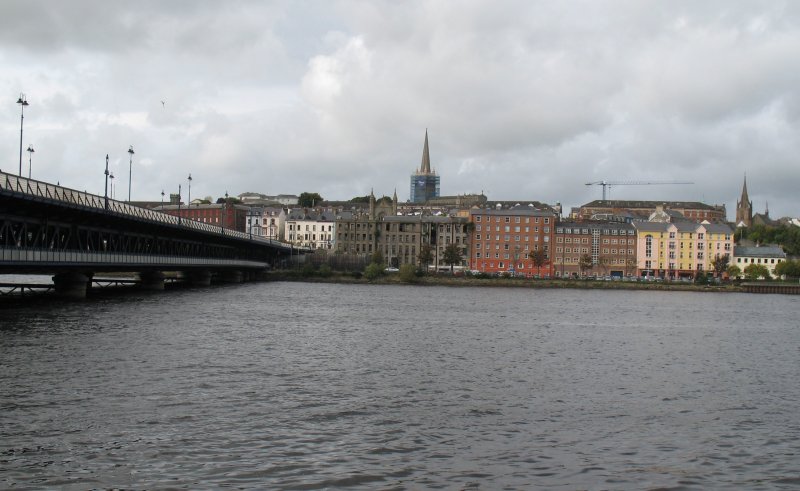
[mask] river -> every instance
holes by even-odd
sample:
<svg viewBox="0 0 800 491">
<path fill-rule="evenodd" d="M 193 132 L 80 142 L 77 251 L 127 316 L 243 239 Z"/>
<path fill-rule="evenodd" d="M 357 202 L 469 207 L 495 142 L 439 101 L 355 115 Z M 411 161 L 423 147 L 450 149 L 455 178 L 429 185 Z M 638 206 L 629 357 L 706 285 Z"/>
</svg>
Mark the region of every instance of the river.
<svg viewBox="0 0 800 491">
<path fill-rule="evenodd" d="M 795 296 L 667 292 L 346 285 L 295 283 L 250 283 L 241 285 L 106 296 L 82 302 L 32 303 L 0 310 L 0 489 L 216 489 L 227 487 L 246 489 L 796 489 L 800 484 L 800 298 Z"/>
</svg>

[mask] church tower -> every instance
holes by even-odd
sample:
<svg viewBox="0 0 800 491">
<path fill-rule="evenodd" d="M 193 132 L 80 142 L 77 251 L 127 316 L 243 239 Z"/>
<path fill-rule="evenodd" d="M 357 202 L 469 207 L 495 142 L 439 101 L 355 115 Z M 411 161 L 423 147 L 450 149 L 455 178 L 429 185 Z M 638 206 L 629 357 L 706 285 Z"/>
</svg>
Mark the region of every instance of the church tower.
<svg viewBox="0 0 800 491">
<path fill-rule="evenodd" d="M 753 210 L 752 203 L 749 199 L 746 182 L 746 175 L 744 181 L 741 198 L 737 203 L 736 210 L 736 218 L 735 222 L 736 226 L 742 225 L 749 228 L 752 224 Z"/>
<path fill-rule="evenodd" d="M 420 168 L 411 175 L 410 182 L 410 202 L 422 204 L 432 198 L 440 197 L 440 178 L 435 172 L 431 170 L 427 129 L 426 129 L 422 156 Z"/>
</svg>

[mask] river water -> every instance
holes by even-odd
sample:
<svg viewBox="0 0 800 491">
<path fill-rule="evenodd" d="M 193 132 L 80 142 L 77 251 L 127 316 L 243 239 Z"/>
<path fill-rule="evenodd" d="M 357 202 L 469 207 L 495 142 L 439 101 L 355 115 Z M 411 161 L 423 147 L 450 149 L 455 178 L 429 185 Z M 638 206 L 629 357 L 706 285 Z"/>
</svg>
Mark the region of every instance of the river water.
<svg viewBox="0 0 800 491">
<path fill-rule="evenodd" d="M 800 484 L 800 297 L 773 295 L 268 283 L 149 293 L 129 293 L 74 303 L 29 304 L 0 310 L 0 489 L 217 489 L 227 487 L 245 489 L 796 489 Z"/>
</svg>

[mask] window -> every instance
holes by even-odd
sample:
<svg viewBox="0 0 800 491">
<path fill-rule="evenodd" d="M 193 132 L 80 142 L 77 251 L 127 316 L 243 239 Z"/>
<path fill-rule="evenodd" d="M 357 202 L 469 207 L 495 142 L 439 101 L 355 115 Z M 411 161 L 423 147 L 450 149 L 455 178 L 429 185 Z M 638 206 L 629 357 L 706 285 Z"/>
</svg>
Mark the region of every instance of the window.
<svg viewBox="0 0 800 491">
<path fill-rule="evenodd" d="M 481 216 L 476 216 L 475 219 L 476 222 L 480 223 L 481 221 Z"/>
<path fill-rule="evenodd" d="M 481 234 L 476 234 L 476 237 L 475 235 L 476 240 L 481 240 Z"/>
<path fill-rule="evenodd" d="M 510 217 L 505 217 L 505 223 L 510 223 Z"/>
</svg>

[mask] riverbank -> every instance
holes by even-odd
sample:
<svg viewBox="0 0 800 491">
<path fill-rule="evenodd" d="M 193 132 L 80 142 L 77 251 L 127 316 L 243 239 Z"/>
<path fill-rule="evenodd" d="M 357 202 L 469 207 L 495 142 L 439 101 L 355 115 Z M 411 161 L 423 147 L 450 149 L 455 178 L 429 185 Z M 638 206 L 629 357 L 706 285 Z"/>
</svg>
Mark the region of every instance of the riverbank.
<svg viewBox="0 0 800 491">
<path fill-rule="evenodd" d="M 471 287 L 502 287 L 568 289 L 649 290 L 672 291 L 720 292 L 741 293 L 747 291 L 738 284 L 704 285 L 678 282 L 632 281 L 576 280 L 515 278 L 494 277 L 490 278 L 482 277 L 439 275 L 431 275 L 416 277 L 413 282 L 402 281 L 399 274 L 386 274 L 373 280 L 348 274 L 331 274 L 327 276 L 305 275 L 301 272 L 289 271 L 277 271 L 267 274 L 266 281 L 291 281 L 325 283 L 394 285 L 401 285 Z"/>
</svg>

